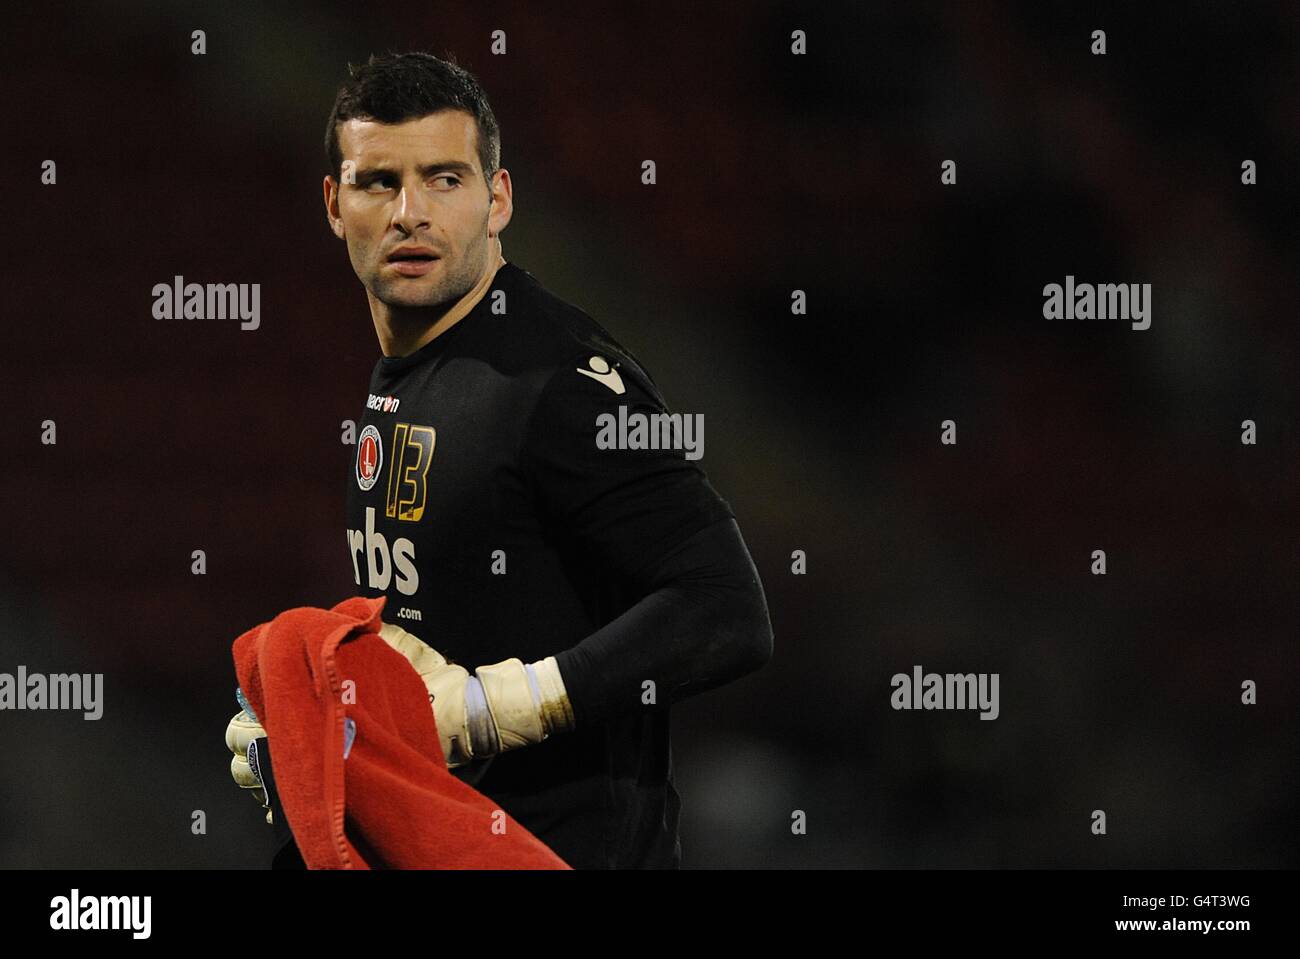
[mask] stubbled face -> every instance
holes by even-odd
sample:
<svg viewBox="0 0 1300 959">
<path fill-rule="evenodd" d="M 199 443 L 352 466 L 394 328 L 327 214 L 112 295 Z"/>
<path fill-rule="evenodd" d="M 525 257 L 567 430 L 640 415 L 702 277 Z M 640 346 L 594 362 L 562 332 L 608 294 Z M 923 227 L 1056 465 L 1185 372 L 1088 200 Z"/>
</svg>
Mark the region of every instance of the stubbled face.
<svg viewBox="0 0 1300 959">
<path fill-rule="evenodd" d="M 477 126 L 470 113 L 448 110 L 395 125 L 353 118 L 339 125 L 339 141 L 344 161 L 343 183 L 326 178 L 326 203 L 334 232 L 345 239 L 353 269 L 371 296 L 392 308 L 436 307 L 454 302 L 471 290 L 485 271 L 490 250 L 495 257 L 496 240 L 489 241 L 490 219 L 494 220 L 492 187 L 486 182 L 477 154 Z M 348 182 L 348 161 L 353 162 L 355 182 Z M 505 223 L 498 223 L 491 230 L 495 234 Z"/>
</svg>

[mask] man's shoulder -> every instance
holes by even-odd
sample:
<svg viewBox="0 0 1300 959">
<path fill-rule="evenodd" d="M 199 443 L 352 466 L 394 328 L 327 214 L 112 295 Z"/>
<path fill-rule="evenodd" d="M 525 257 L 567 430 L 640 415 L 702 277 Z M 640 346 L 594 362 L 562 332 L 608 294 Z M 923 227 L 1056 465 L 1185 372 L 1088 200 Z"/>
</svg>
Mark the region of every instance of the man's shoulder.
<svg viewBox="0 0 1300 959">
<path fill-rule="evenodd" d="M 578 364 L 590 366 L 595 357 L 603 358 L 611 367 L 631 365 L 639 375 L 648 377 L 632 353 L 619 342 L 608 329 L 583 309 L 547 289 L 534 275 L 520 267 L 507 263 L 501 271 L 510 271 L 499 279 L 507 295 L 503 308 L 511 321 L 505 325 L 509 332 L 507 348 L 521 358 L 552 373 Z M 598 371 L 602 364 L 597 358 L 593 363 Z M 511 298 L 517 298 L 520 302 L 512 305 Z"/>
</svg>

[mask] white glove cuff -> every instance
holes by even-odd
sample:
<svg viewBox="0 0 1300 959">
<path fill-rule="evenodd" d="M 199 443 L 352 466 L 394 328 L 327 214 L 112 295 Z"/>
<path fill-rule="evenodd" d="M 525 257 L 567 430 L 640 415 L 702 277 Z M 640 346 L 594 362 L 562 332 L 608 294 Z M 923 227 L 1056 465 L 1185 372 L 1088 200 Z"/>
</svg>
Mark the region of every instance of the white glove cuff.
<svg viewBox="0 0 1300 959">
<path fill-rule="evenodd" d="M 566 732 L 574 728 L 575 720 L 571 704 L 554 655 L 529 665 L 527 669 L 529 680 L 543 725 L 547 735 Z"/>
</svg>

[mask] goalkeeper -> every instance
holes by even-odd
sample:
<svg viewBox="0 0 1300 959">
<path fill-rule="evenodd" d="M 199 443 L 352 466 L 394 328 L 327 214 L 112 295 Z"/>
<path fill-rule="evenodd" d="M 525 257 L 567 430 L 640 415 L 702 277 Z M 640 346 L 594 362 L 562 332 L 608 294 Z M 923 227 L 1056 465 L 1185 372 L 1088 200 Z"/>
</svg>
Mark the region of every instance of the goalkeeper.
<svg viewBox="0 0 1300 959">
<path fill-rule="evenodd" d="M 500 134 L 483 90 L 467 71 L 425 53 L 371 57 L 340 90 L 327 129 L 326 213 L 364 287 L 382 354 L 372 372 L 348 484 L 347 547 L 359 593 L 386 597 L 384 638 L 405 654 L 426 681 L 448 764 L 576 868 L 672 868 L 680 865 L 679 798 L 673 785 L 669 730 L 670 704 L 757 670 L 772 654 L 772 631 L 760 580 L 730 507 L 681 447 L 679 425 L 647 371 L 592 317 L 545 289 L 533 275 L 504 259 L 500 236 L 514 212 L 510 174 L 500 164 Z M 664 428 L 652 437 L 625 430 L 637 417 Z"/>
</svg>

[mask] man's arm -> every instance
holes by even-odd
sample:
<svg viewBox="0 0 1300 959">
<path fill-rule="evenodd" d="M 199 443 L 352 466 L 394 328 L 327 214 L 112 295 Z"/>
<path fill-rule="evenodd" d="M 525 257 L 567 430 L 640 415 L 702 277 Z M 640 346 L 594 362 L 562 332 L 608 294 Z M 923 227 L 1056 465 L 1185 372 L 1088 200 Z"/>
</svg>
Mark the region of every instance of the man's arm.
<svg viewBox="0 0 1300 959">
<path fill-rule="evenodd" d="M 666 705 L 724 684 L 759 669 L 773 654 L 773 634 L 764 592 L 755 566 L 734 519 L 725 519 L 702 528 L 647 571 L 651 592 L 623 614 L 575 646 L 555 655 L 578 725 L 599 721 L 610 714 L 643 707 L 646 680 L 654 683 L 656 705 Z"/>
<path fill-rule="evenodd" d="M 662 706 L 718 686 L 760 668 L 772 655 L 773 633 L 760 578 L 729 506 L 713 489 L 699 465 L 678 449 L 624 449 L 597 442 L 599 418 L 612 416 L 668 414 L 666 402 L 645 371 L 628 355 L 610 355 L 605 361 L 619 374 L 614 387 L 578 371 L 593 367 L 584 355 L 556 372 L 542 393 L 525 440 L 524 459 L 544 523 L 603 573 L 622 585 L 631 607 L 577 644 L 554 654 L 578 726 L 615 713 L 645 707 L 645 682 L 654 682 L 654 704 Z"/>
</svg>

